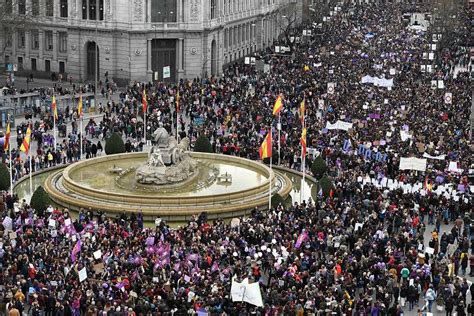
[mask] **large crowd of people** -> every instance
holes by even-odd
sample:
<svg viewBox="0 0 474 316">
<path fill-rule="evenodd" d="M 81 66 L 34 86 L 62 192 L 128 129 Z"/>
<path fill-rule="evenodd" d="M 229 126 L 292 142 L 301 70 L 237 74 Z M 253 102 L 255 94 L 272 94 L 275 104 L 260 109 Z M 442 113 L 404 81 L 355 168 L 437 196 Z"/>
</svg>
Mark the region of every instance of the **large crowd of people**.
<svg viewBox="0 0 474 316">
<path fill-rule="evenodd" d="M 153 228 L 145 227 L 140 213 L 109 218 L 98 210 L 84 210 L 74 219 L 67 209 L 50 208 L 43 213 L 5 193 L 0 242 L 0 312 L 57 315 L 328 315 L 400 315 L 410 311 L 422 313 L 438 310 L 459 315 L 474 314 L 474 305 L 470 303 L 474 290 L 468 276 L 474 274 L 472 203 L 472 180 L 468 176 L 473 163 L 469 127 L 471 99 L 470 71 L 459 71 L 459 65 L 469 66 L 470 25 L 457 29 L 456 41 L 432 51 L 433 32 L 410 28 L 401 18 L 406 4 L 360 5 L 344 3 L 319 30 L 325 36 L 304 38 L 294 43 L 290 56 L 268 55 L 263 59 L 272 67 L 266 73 L 240 63 L 229 66 L 222 77 L 181 81 L 177 86 L 161 83 L 135 84 L 121 93 L 119 101 L 104 104 L 102 120 L 85 122 L 85 145 L 90 147 L 89 157 L 98 154 L 104 138 L 112 132 L 118 133 L 128 141 L 130 151 L 139 150 L 160 123 L 173 134 L 178 114 L 180 135 L 196 139 L 201 133 L 208 136 L 215 152 L 258 160 L 258 148 L 270 126 L 276 135 L 281 120 L 281 164 L 290 168 L 301 168 L 300 136 L 302 128 L 299 107 L 304 99 L 309 151 L 305 169 L 318 154 L 324 158 L 335 186 L 334 195 L 290 205 L 278 205 L 267 211 L 255 210 L 236 225 L 221 220 L 207 221 L 205 214 L 197 215 L 185 225 L 175 229 L 159 219 Z M 70 136 L 52 153 L 50 140 L 42 139 L 52 127 L 48 118 L 37 124 L 38 168 L 77 161 L 78 157 L 77 122 Z M 231 285 L 233 278 L 259 284 L 264 305 L 260 307 L 245 302 L 232 300 Z M 426 171 L 399 170 L 400 158 L 427 158 Z M 284 108 L 279 119 L 272 116 L 273 104 L 278 95 L 283 95 Z M 141 96 L 145 88 L 149 97 L 146 126 L 142 119 Z M 347 130 L 330 128 L 339 120 L 353 125 Z M 378 84 L 362 82 L 365 76 L 382 79 Z M 458 18 L 466 18 L 473 12 L 466 8 Z M 175 110 L 178 91 L 180 112 Z M 274 136 L 275 153 L 279 140 Z"/>
</svg>

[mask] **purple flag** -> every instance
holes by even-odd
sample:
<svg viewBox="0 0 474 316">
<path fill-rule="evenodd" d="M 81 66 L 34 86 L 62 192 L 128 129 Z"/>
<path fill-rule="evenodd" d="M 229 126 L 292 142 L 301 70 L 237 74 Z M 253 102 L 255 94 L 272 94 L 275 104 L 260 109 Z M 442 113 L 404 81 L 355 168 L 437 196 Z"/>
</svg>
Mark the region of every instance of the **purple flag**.
<svg viewBox="0 0 474 316">
<path fill-rule="evenodd" d="M 155 241 L 155 237 L 153 236 L 149 237 L 146 240 L 146 245 L 149 246 L 153 246 Z"/>
<path fill-rule="evenodd" d="M 199 308 L 197 311 L 197 316 L 207 316 L 209 315 L 207 311 L 203 308 Z"/>
<path fill-rule="evenodd" d="M 305 231 L 303 231 L 299 236 L 297 239 L 295 246 L 295 248 L 300 248 L 302 244 L 308 237 L 308 233 Z"/>
<path fill-rule="evenodd" d="M 188 260 L 195 261 L 197 261 L 199 259 L 199 255 L 197 254 L 192 254 L 188 255 Z"/>
<path fill-rule="evenodd" d="M 217 262 L 218 261 L 214 262 L 211 268 L 211 271 L 212 273 L 219 270 L 219 266 Z"/>
<path fill-rule="evenodd" d="M 78 238 L 77 242 L 73 248 L 71 252 L 71 259 L 73 263 L 76 261 L 76 256 L 81 250 L 81 240 L 79 239 Z"/>
</svg>

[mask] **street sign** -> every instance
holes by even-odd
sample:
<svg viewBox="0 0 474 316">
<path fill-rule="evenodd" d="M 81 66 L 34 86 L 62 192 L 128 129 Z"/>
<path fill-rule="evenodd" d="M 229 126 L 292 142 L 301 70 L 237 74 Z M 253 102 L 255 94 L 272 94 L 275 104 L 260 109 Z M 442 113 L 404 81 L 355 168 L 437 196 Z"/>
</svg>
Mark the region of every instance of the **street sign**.
<svg viewBox="0 0 474 316">
<path fill-rule="evenodd" d="M 154 73 L 154 79 L 155 81 L 159 80 L 159 74 L 156 70 Z"/>
<path fill-rule="evenodd" d="M 163 77 L 164 79 L 169 78 L 170 78 L 170 66 L 166 66 L 164 67 L 163 68 Z"/>
</svg>

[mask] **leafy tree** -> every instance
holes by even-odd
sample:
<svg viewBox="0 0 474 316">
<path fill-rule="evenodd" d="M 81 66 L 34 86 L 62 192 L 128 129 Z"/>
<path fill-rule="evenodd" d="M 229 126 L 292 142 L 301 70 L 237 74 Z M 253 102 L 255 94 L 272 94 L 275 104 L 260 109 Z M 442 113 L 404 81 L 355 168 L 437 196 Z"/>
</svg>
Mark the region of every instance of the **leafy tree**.
<svg viewBox="0 0 474 316">
<path fill-rule="evenodd" d="M 34 209 L 41 214 L 50 206 L 51 202 L 51 200 L 48 194 L 41 185 L 40 187 L 39 185 L 35 191 L 32 197 L 31 196 L 30 206 Z"/>
<path fill-rule="evenodd" d="M 284 202 L 284 200 L 282 196 L 277 193 L 273 195 L 271 199 L 271 203 L 272 207 L 277 207 L 280 203 L 283 204 Z"/>
<path fill-rule="evenodd" d="M 4 55 L 9 45 L 14 42 L 12 40 L 18 30 L 25 31 L 35 28 L 35 24 L 43 18 L 39 17 L 40 12 L 53 12 L 53 7 L 46 4 L 41 1 L 33 1 L 31 6 L 23 5 L 26 2 L 19 0 L 0 0 L 0 56 Z M 42 9 L 46 7 L 46 11 Z"/>
<path fill-rule="evenodd" d="M 327 175 L 325 175 L 319 180 L 319 184 L 322 190 L 324 197 L 329 197 L 330 195 L 331 190 L 335 189 L 332 181 Z"/>
<path fill-rule="evenodd" d="M 325 174 L 328 170 L 328 168 L 325 162 L 321 156 L 318 156 L 314 161 L 311 166 L 311 170 L 313 174 L 317 179 L 321 179 Z"/>
<path fill-rule="evenodd" d="M 194 145 L 194 152 L 200 152 L 209 153 L 213 153 L 212 146 L 209 140 L 206 135 L 201 134 L 197 139 Z"/>
<path fill-rule="evenodd" d="M 8 169 L 5 164 L 1 163 L 0 164 L 0 191 L 7 191 L 10 187 L 10 174 Z"/>
<path fill-rule="evenodd" d="M 105 150 L 106 154 L 109 155 L 123 153 L 125 152 L 125 145 L 122 138 L 118 134 L 114 133 L 110 136 L 110 137 L 106 139 Z"/>
<path fill-rule="evenodd" d="M 277 150 L 274 148 L 272 148 L 272 164 L 277 164 L 278 162 L 278 150 Z M 269 166 L 270 162 L 270 158 L 264 158 L 263 161 L 263 163 L 268 164 Z"/>
</svg>

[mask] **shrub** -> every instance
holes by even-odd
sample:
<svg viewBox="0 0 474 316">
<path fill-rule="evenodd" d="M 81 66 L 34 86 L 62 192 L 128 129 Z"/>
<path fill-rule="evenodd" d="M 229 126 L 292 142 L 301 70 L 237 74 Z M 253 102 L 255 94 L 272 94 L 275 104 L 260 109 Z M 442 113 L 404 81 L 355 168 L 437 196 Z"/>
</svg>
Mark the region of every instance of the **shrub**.
<svg viewBox="0 0 474 316">
<path fill-rule="evenodd" d="M 34 209 L 40 214 L 44 213 L 51 203 L 51 201 L 48 194 L 44 189 L 42 186 L 38 186 L 30 200 L 30 206 Z"/>
<path fill-rule="evenodd" d="M 122 138 L 117 134 L 113 133 L 110 137 L 106 139 L 105 150 L 106 154 L 109 155 L 123 153 L 125 152 L 125 145 Z"/>
<path fill-rule="evenodd" d="M 0 164 L 0 191 L 7 191 L 10 187 L 10 174 L 8 169 L 5 164 L 1 163 Z"/>
<path fill-rule="evenodd" d="M 311 170 L 313 174 L 318 180 L 322 178 L 328 170 L 328 168 L 325 162 L 321 156 L 318 156 L 314 161 L 311 166 Z"/>
<path fill-rule="evenodd" d="M 284 202 L 284 198 L 283 200 L 282 196 L 277 193 L 273 195 L 271 199 L 271 203 L 272 207 L 277 207 L 280 203 L 283 204 Z"/>
<path fill-rule="evenodd" d="M 274 165 L 278 164 L 278 150 L 274 148 L 272 148 L 272 164 Z M 270 163 L 270 158 L 264 158 L 262 162 L 269 165 Z"/>
<path fill-rule="evenodd" d="M 197 139 L 194 145 L 194 152 L 200 152 L 209 153 L 213 153 L 212 146 L 208 138 L 204 135 L 200 135 Z"/>
<path fill-rule="evenodd" d="M 322 190 L 324 197 L 329 197 L 330 195 L 331 190 L 335 188 L 334 187 L 332 180 L 326 175 L 325 175 L 319 180 L 319 184 Z"/>
</svg>

